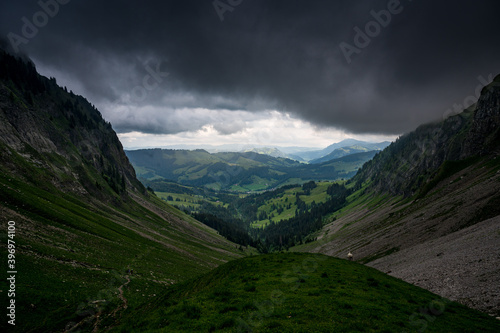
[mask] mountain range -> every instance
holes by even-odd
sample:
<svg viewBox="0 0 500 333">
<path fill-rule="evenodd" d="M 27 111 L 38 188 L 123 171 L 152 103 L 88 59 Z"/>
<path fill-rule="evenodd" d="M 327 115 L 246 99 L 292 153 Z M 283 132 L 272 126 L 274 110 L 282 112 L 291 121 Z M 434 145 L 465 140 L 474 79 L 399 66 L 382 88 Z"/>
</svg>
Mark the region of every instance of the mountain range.
<svg viewBox="0 0 500 333">
<path fill-rule="evenodd" d="M 497 286 L 500 282 L 498 266 L 500 199 L 500 77 L 484 88 L 477 104 L 462 113 L 404 135 L 384 149 L 353 154 L 317 164 L 305 164 L 289 159 L 250 152 L 211 154 L 204 150 L 190 151 L 154 149 L 125 152 L 111 124 L 83 97 L 57 85 L 56 79 L 40 76 L 32 62 L 0 52 L 0 212 L 12 232 L 2 232 L 2 252 L 4 260 L 11 254 L 10 270 L 15 271 L 15 297 L 6 278 L 0 282 L 1 293 L 14 307 L 15 329 L 21 332 L 177 331 L 181 332 L 204 331 L 302 331 L 329 332 L 335 329 L 347 331 L 380 330 L 478 331 L 499 332 L 500 322 L 484 313 L 500 317 Z M 180 183 L 204 186 L 216 184 L 251 200 L 264 199 L 242 193 L 250 189 L 268 189 L 294 181 L 305 183 L 295 194 L 295 204 L 306 205 L 299 191 L 315 194 L 311 180 L 331 179 L 339 182 L 325 187 L 332 197 L 329 208 L 316 203 L 291 219 L 270 225 L 275 239 L 280 242 L 282 222 L 310 231 L 303 221 L 312 221 L 318 229 L 290 251 L 317 252 L 346 259 L 348 251 L 354 255 L 353 262 L 317 254 L 278 253 L 258 256 L 255 249 L 230 242 L 217 231 L 163 201 L 141 183 L 137 176 L 150 181 L 176 180 Z M 345 142 L 324 154 L 359 144 Z M 0 324 L 2 331 L 12 328 L 4 318 Z M 266 233 L 256 243 L 267 242 Z"/>
<path fill-rule="evenodd" d="M 386 141 L 378 143 L 374 143 L 352 139 L 345 139 L 341 141 L 333 144 L 332 144 L 325 148 L 320 150 L 313 150 L 298 152 L 291 155 L 312 163 L 319 163 L 350 154 L 349 150 L 354 150 L 354 152 L 372 151 L 377 150 L 381 150 L 388 146 L 391 143 Z"/>
<path fill-rule="evenodd" d="M 170 145 L 163 147 L 148 147 L 144 148 L 138 147 L 126 149 L 129 151 L 160 148 L 167 150 L 197 150 L 202 149 L 212 154 L 228 152 L 252 152 L 271 156 L 291 159 L 302 162 L 319 163 L 358 152 L 365 152 L 383 149 L 391 143 L 387 141 L 376 143 L 352 139 L 344 139 L 342 141 L 332 144 L 325 148 L 321 149 L 317 149 L 309 147 L 302 147 L 296 146 L 292 147 L 286 146 L 275 146 L 271 147 L 265 146 L 239 145 L 232 144 L 218 145 Z M 336 153 L 334 153 L 335 150 L 340 150 Z M 315 161 L 320 159 L 322 161 Z"/>
<path fill-rule="evenodd" d="M 211 154 L 204 150 L 182 150 L 149 149 L 141 150 L 125 151 L 140 178 L 148 181 L 163 180 L 173 181 L 186 185 L 204 187 L 217 190 L 226 190 L 239 192 L 260 191 L 278 187 L 283 185 L 301 183 L 311 180 L 333 180 L 352 177 L 361 166 L 375 155 L 376 151 L 372 151 L 354 154 L 316 164 L 304 164 L 294 160 L 252 152 L 227 152 Z M 155 185 L 150 185 L 153 189 Z"/>
</svg>

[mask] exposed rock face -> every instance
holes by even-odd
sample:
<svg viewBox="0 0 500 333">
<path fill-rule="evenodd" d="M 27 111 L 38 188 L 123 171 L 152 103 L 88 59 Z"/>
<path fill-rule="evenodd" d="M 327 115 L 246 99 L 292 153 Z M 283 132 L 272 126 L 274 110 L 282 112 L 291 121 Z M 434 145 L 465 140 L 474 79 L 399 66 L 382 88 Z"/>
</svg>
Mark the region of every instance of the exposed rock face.
<svg viewBox="0 0 500 333">
<path fill-rule="evenodd" d="M 8 167 L 13 154 L 18 154 L 32 163 L 22 170 L 17 166 L 9 169 L 28 180 L 37 181 L 26 175 L 33 174 L 33 170 L 27 170 L 33 167 L 40 169 L 43 179 L 39 179 L 41 185 L 47 181 L 59 188 L 82 194 L 99 194 L 103 188 L 110 188 L 119 195 L 123 195 L 126 191 L 145 192 L 143 187 L 136 178 L 134 170 L 125 154 L 116 134 L 109 123 L 104 120 L 99 111 L 84 98 L 57 86 L 55 79 L 48 79 L 37 74 L 35 67 L 0 50 L 0 166 Z"/>
<path fill-rule="evenodd" d="M 498 150 L 500 142 L 500 75 L 498 75 L 491 84 L 483 88 L 481 96 L 477 104 L 477 108 L 474 114 L 472 124 L 463 149 L 461 157 L 464 158 L 478 154 L 484 155 Z"/>
<path fill-rule="evenodd" d="M 498 150 L 500 146 L 500 74 L 491 84 L 484 88 L 476 107 L 472 107 L 459 114 L 436 123 L 423 125 L 412 132 L 404 135 L 398 139 L 364 166 L 352 180 L 360 184 L 368 180 L 372 180 L 372 186 L 376 191 L 396 195 L 410 196 L 414 194 L 427 182 L 431 180 L 445 161 L 453 161 L 462 160 L 472 157 L 492 153 Z"/>
<path fill-rule="evenodd" d="M 357 260 L 409 282 L 423 287 L 443 296 L 496 316 L 500 316 L 500 299 L 497 286 L 500 280 L 499 258 L 500 244 L 500 75 L 491 84 L 484 88 L 476 106 L 438 123 L 420 126 L 416 131 L 403 136 L 365 165 L 353 179 L 359 187 L 366 181 L 371 181 L 371 187 L 366 190 L 378 194 L 389 194 L 384 201 L 376 204 L 366 204 L 356 207 L 325 227 L 311 251 L 344 257 L 347 250 L 352 250 Z M 399 200 L 396 195 L 411 196 L 417 193 L 413 200 Z"/>
</svg>

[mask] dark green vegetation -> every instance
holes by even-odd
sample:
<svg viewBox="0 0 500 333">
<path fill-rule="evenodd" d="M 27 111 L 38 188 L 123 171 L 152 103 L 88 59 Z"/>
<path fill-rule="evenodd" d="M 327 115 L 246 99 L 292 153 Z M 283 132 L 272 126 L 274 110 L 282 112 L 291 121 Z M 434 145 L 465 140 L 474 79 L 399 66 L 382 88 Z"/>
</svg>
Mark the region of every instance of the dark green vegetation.
<svg viewBox="0 0 500 333">
<path fill-rule="evenodd" d="M 140 179 L 156 190 L 155 182 L 173 181 L 179 184 L 241 193 L 266 190 L 289 184 L 302 183 L 311 180 L 334 180 L 352 177 L 361 166 L 375 155 L 376 151 L 363 152 L 312 165 L 303 164 L 290 159 L 269 156 L 253 152 L 239 153 L 221 153 L 211 154 L 204 150 L 181 150 L 147 149 L 126 152 Z"/>
<path fill-rule="evenodd" d="M 342 184 L 327 182 L 318 182 L 310 181 L 301 185 L 287 185 L 274 190 L 252 195 L 238 195 L 227 192 L 217 192 L 205 189 L 190 187 L 164 182 L 155 182 L 160 185 L 156 188 L 172 192 L 155 192 L 158 196 L 202 222 L 218 231 L 229 240 L 244 246 L 250 245 L 265 253 L 288 248 L 312 240 L 309 235 L 313 232 L 318 230 L 329 220 L 328 216 L 343 206 L 346 198 L 350 193 Z"/>
<path fill-rule="evenodd" d="M 480 312 L 473 310 L 360 264 L 316 254 L 296 254 L 288 253 L 256 256 L 233 261 L 197 278 L 174 286 L 150 303 L 124 311 L 123 323 L 114 330 L 132 332 L 148 331 L 155 332 L 388 332 L 499 332 L 500 322 Z"/>
<path fill-rule="evenodd" d="M 2 217 L 1 244 L 2 263 L 7 261 L 7 239 L 15 241 L 16 293 L 16 332 L 52 332 L 68 330 L 101 331 L 117 318 L 125 306 L 134 306 L 151 300 L 169 285 L 205 272 L 227 261 L 243 255 L 234 244 L 227 241 L 210 229 L 149 193 L 137 179 L 110 124 L 104 121 L 99 112 L 85 99 L 57 86 L 55 80 L 39 76 L 32 64 L 12 57 L 0 51 L 0 213 Z M 3 274 L 0 283 L 1 306 L 7 309 L 7 279 Z M 7 221 L 15 221 L 15 237 L 7 238 Z M 5 332 L 7 324 L 5 313 L 0 326 Z M 124 299 L 121 293 L 125 285 L 129 288 Z"/>
</svg>

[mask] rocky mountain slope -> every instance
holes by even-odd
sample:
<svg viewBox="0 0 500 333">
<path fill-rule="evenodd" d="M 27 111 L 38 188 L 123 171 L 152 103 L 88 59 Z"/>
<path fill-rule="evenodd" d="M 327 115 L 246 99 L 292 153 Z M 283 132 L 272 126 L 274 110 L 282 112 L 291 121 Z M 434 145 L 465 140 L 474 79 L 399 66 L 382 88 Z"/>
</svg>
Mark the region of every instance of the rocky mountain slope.
<svg viewBox="0 0 500 333">
<path fill-rule="evenodd" d="M 438 123 L 421 126 L 415 131 L 403 136 L 365 165 L 352 180 L 351 184 L 357 191 L 347 199 L 351 203 L 336 214 L 336 220 L 326 226 L 318 236 L 318 242 L 304 246 L 300 249 L 343 257 L 351 250 L 356 260 L 423 287 L 445 297 L 458 301 L 496 316 L 500 316 L 500 295 L 496 287 L 500 284 L 500 218 L 500 142 L 499 138 L 500 118 L 500 76 L 490 85 L 484 88 L 476 107 Z"/>
<path fill-rule="evenodd" d="M 88 101 L 58 86 L 55 80 L 38 75 L 33 64 L 14 57 L 0 50 L 0 213 L 2 217 L 1 244 L 4 261 L 7 257 L 7 239 L 14 247 L 13 270 L 17 270 L 15 295 L 16 315 L 16 328 L 19 332 L 36 331 L 100 331 L 109 327 L 109 318 L 118 319 L 125 308 L 154 298 L 156 294 L 167 286 L 209 270 L 227 261 L 243 255 L 234 244 L 227 241 L 214 231 L 166 204 L 147 191 L 138 180 L 112 127 Z M 2 300 L 7 300 L 7 279 L 0 281 L 0 293 Z M 16 228 L 7 238 L 7 221 Z M 6 321 L 2 320 L 0 326 L 5 332 Z"/>
<path fill-rule="evenodd" d="M 447 161 L 459 161 L 476 156 L 484 156 L 494 154 L 500 151 L 500 74 L 491 84 L 483 88 L 482 93 L 477 103 L 473 106 L 459 114 L 448 118 L 443 121 L 431 124 L 423 125 L 412 132 L 404 135 L 364 166 L 356 176 L 353 181 L 363 182 L 369 180 L 373 182 L 372 186 L 379 192 L 384 192 L 396 195 L 410 196 L 416 193 L 420 188 L 434 177 L 439 168 Z"/>
</svg>

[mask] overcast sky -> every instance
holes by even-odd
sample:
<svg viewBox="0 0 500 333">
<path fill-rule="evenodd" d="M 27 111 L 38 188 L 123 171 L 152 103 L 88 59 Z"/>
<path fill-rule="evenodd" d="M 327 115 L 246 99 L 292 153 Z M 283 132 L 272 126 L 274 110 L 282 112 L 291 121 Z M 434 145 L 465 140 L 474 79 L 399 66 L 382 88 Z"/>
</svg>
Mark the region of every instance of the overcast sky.
<svg viewBox="0 0 500 333">
<path fill-rule="evenodd" d="M 31 57 L 43 75 L 56 77 L 58 83 L 89 99 L 113 125 L 125 147 L 233 143 L 245 144 L 322 147 L 348 137 L 379 141 L 393 138 L 423 123 L 439 119 L 473 102 L 479 89 L 500 72 L 500 2 L 493 0 L 471 1 L 392 0 L 388 1 L 320 0 L 146 0 L 142 1 L 50 0 L 33 1 L 1 0 L 0 5 L 0 32 L 13 52 L 19 51 Z"/>
</svg>

